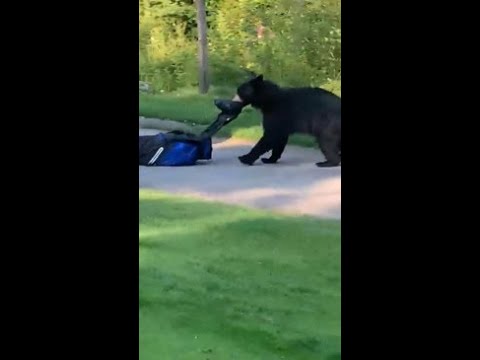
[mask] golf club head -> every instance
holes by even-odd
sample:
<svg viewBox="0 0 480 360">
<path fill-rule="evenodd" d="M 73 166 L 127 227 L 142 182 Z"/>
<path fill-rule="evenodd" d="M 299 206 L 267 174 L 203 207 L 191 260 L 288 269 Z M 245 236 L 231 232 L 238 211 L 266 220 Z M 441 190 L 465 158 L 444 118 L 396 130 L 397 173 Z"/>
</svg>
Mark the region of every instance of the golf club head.
<svg viewBox="0 0 480 360">
<path fill-rule="evenodd" d="M 214 102 L 215 106 L 224 113 L 230 115 L 238 115 L 242 110 L 244 105 L 242 103 L 226 99 L 215 99 Z"/>
</svg>

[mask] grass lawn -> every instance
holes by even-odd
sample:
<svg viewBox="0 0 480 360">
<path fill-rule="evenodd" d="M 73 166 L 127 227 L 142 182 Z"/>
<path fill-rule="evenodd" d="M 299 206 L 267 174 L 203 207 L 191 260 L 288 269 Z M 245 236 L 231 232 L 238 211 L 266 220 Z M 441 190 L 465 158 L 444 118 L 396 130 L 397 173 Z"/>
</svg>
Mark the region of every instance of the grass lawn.
<svg viewBox="0 0 480 360">
<path fill-rule="evenodd" d="M 140 360 L 273 360 L 279 359 L 302 360 L 340 360 L 340 249 L 340 222 L 319 220 L 305 217 L 290 217 L 225 205 L 197 201 L 150 191 L 140 190 L 140 277 L 139 281 Z"/>
<path fill-rule="evenodd" d="M 232 98 L 235 93 L 234 88 L 212 86 L 208 95 L 199 95 L 197 88 L 188 88 L 169 93 L 154 95 L 140 93 L 139 98 L 140 106 L 139 115 L 144 117 L 168 119 L 198 125 L 208 125 L 216 118 L 218 111 L 212 102 L 216 98 Z M 260 138 L 262 133 L 261 122 L 261 117 L 259 113 L 250 107 L 244 109 L 241 115 L 235 120 L 220 131 L 217 135 L 228 137 L 232 136 L 256 141 Z M 314 139 L 309 136 L 295 135 L 290 138 L 289 143 L 309 147 L 316 146 Z M 323 87 L 340 95 L 340 83 L 332 83 L 331 85 Z"/>
</svg>

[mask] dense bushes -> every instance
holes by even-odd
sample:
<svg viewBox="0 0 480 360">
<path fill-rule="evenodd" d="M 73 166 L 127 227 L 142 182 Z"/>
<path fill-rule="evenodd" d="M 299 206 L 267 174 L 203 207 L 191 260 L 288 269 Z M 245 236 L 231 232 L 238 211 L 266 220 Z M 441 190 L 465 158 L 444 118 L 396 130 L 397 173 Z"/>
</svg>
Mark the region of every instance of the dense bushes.
<svg viewBox="0 0 480 360">
<path fill-rule="evenodd" d="M 341 54 L 340 9 L 340 0 L 207 0 L 210 74 L 213 84 L 234 86 L 245 78 L 245 69 L 263 73 L 268 77 L 284 85 L 322 85 L 326 83 L 338 84 L 341 76 L 340 63 Z M 195 8 L 192 0 L 140 0 L 140 80 L 150 82 L 155 92 L 170 91 L 182 87 L 196 85 L 198 76 L 196 43 Z"/>
</svg>

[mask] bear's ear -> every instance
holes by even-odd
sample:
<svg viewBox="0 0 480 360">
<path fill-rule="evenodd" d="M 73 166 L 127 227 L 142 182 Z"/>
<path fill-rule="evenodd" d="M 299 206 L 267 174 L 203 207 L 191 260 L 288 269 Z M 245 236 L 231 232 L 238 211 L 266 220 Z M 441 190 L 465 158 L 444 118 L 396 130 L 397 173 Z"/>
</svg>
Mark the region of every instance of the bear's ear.
<svg viewBox="0 0 480 360">
<path fill-rule="evenodd" d="M 250 79 L 250 80 L 255 78 L 256 76 L 257 78 L 257 74 L 253 71 L 246 69 L 244 69 L 245 72 Z"/>
<path fill-rule="evenodd" d="M 253 80 L 256 82 L 263 82 L 263 74 L 259 75 Z"/>
</svg>

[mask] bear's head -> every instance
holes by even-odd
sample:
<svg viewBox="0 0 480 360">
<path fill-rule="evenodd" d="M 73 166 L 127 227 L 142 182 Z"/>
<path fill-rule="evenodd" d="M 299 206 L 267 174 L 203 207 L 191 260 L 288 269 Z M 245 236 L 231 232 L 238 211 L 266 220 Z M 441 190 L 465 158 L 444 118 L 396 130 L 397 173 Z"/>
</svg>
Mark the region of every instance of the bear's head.
<svg viewBox="0 0 480 360">
<path fill-rule="evenodd" d="M 259 75 L 244 83 L 240 85 L 237 89 L 237 93 L 233 99 L 235 101 L 242 102 L 244 106 L 251 105 L 255 107 L 259 107 L 263 103 L 277 91 L 278 91 L 278 86 L 268 80 L 264 80 L 263 75 Z"/>
</svg>

